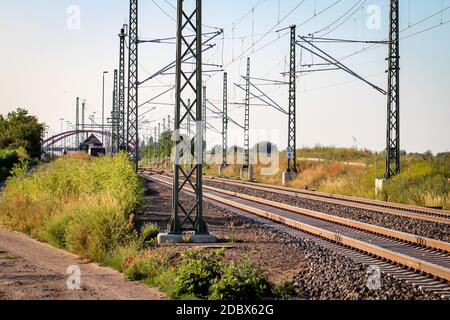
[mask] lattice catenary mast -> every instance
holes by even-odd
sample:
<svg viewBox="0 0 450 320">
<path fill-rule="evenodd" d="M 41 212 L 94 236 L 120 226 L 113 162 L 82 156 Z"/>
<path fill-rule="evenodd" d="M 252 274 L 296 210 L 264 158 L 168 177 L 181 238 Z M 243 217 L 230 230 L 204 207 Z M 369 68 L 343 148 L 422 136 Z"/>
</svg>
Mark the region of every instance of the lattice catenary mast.
<svg viewBox="0 0 450 320">
<path fill-rule="evenodd" d="M 228 86 L 228 79 L 226 71 L 224 74 L 223 83 L 223 106 L 222 127 L 222 163 L 223 165 L 227 165 L 227 159 L 228 137 L 228 96 L 227 92 Z"/>
<path fill-rule="evenodd" d="M 82 122 L 81 126 L 83 131 L 85 131 L 86 127 L 85 117 L 86 105 L 86 100 L 84 99 L 82 103 L 82 113 L 81 120 Z M 88 138 L 87 132 L 82 134 L 82 139 L 85 140 Z M 76 146 L 77 150 L 79 147 L 80 146 Z"/>
<path fill-rule="evenodd" d="M 195 0 L 193 12 L 187 12 L 184 8 L 184 0 L 177 0 L 177 9 L 176 72 L 176 102 L 174 124 L 174 138 L 175 142 L 174 161 L 173 196 L 172 216 L 168 231 L 169 235 L 180 235 L 185 231 L 192 231 L 197 235 L 208 235 L 207 225 L 203 217 L 203 201 L 202 186 L 203 164 L 202 139 L 201 129 L 202 115 L 202 0 Z M 187 122 L 188 116 L 196 123 L 195 152 L 195 163 L 192 168 L 181 165 L 182 141 L 180 137 L 180 129 L 183 123 Z M 183 203 L 180 196 L 185 188 L 192 188 L 195 194 L 194 204 Z M 194 69 L 191 64 L 186 65 L 183 61 L 187 55 L 193 55 Z M 196 97 L 189 107 L 186 100 L 194 95 Z M 190 144 L 185 143 L 185 147 L 189 148 Z M 189 36 L 195 34 L 194 38 Z"/>
<path fill-rule="evenodd" d="M 289 104 L 288 139 L 287 156 L 288 160 L 287 173 L 291 178 L 297 175 L 298 171 L 297 167 L 296 150 L 296 27 L 294 24 L 290 29 L 290 60 L 289 83 Z"/>
<path fill-rule="evenodd" d="M 119 114 L 118 110 L 117 97 L 118 75 L 118 71 L 116 68 L 114 71 L 113 89 L 112 96 L 112 128 L 111 147 L 111 151 L 113 155 L 117 154 L 119 151 L 119 144 L 118 135 L 119 135 L 118 131 L 119 127 L 118 123 L 119 119 Z"/>
<path fill-rule="evenodd" d="M 202 114 L 203 120 L 202 125 L 203 125 L 202 129 L 203 139 L 203 151 L 204 153 L 207 149 L 207 141 L 206 143 L 207 135 L 206 137 L 207 131 L 207 97 L 206 93 L 207 91 L 206 86 L 203 86 L 203 91 L 202 110 Z"/>
<path fill-rule="evenodd" d="M 399 39 L 399 0 L 390 0 L 390 23 L 389 46 L 388 67 L 388 88 L 387 95 L 388 99 L 387 108 L 387 138 L 386 161 L 386 172 L 385 179 L 387 180 L 400 173 L 401 166 L 400 161 L 400 89 L 400 82 L 399 78 L 400 72 Z"/>
<path fill-rule="evenodd" d="M 80 139 L 79 135 L 80 125 L 79 101 L 79 97 L 76 97 L 76 129 L 75 127 L 76 133 L 76 141 L 77 149 L 80 145 Z"/>
<path fill-rule="evenodd" d="M 245 103 L 245 108 L 244 131 L 244 168 L 249 168 L 250 163 L 249 140 L 249 133 L 250 111 L 250 58 L 248 58 L 247 61 L 247 67 L 246 80 Z"/>
<path fill-rule="evenodd" d="M 139 144 L 139 133 L 138 126 L 139 128 L 138 109 L 138 0 L 130 0 L 129 36 L 128 75 L 128 93 L 127 116 L 127 150 L 130 155 L 135 166 L 136 172 L 138 168 Z"/>
<path fill-rule="evenodd" d="M 127 25 L 124 25 L 119 35 L 120 43 L 119 59 L 118 88 L 118 124 L 117 122 L 118 130 L 117 143 L 119 147 L 119 150 L 126 151 L 126 143 L 125 139 L 126 135 L 125 128 L 126 128 L 125 123 L 125 43 L 127 32 Z"/>
</svg>

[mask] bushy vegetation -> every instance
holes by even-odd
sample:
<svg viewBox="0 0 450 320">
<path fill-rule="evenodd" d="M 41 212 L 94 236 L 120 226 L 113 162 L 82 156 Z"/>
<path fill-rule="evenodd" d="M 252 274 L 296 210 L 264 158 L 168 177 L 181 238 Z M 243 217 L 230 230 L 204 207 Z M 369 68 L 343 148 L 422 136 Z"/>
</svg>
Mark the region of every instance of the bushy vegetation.
<svg viewBox="0 0 450 320">
<path fill-rule="evenodd" d="M 402 174 L 390 180 L 386 185 L 383 191 L 383 197 L 389 201 L 416 205 L 415 204 L 432 207 L 442 207 L 446 209 L 450 209 L 450 185 L 449 181 L 450 175 L 450 154 L 444 154 L 439 156 L 426 159 L 421 156 L 413 156 L 404 158 L 402 162 Z"/>
<path fill-rule="evenodd" d="M 312 148 L 304 148 L 298 151 L 300 158 L 314 158 L 326 160 L 331 161 L 359 161 L 363 162 L 368 161 L 373 161 L 374 157 L 378 155 L 381 158 L 385 156 L 375 153 L 369 150 L 364 149 L 362 150 L 354 148 L 339 148 L 332 146 L 325 146 L 317 145 Z"/>
<path fill-rule="evenodd" d="M 181 254 L 173 252 L 154 249 L 142 255 L 133 256 L 123 260 L 122 269 L 128 279 L 142 281 L 148 284 L 159 286 L 165 291 L 169 298 L 178 299 L 190 299 L 195 298 L 217 300 L 244 300 L 261 298 L 272 294 L 272 287 L 262 272 L 252 263 L 247 259 L 236 262 L 227 262 L 224 258 L 224 249 L 217 250 L 195 249 L 190 249 Z"/>
<path fill-rule="evenodd" d="M 21 147 L 25 149 L 28 155 L 32 158 L 39 158 L 41 154 L 41 139 L 44 129 L 43 124 L 39 123 L 37 117 L 29 115 L 27 110 L 18 108 L 17 111 L 11 112 L 5 117 L 0 114 L 0 149 L 17 149 Z"/>
<path fill-rule="evenodd" d="M 243 300 L 248 299 L 248 297 L 259 299 L 272 293 L 272 287 L 262 272 L 248 259 L 245 259 L 239 262 L 231 261 L 223 269 L 221 276 L 215 279 L 210 289 L 210 294 L 209 298 L 212 300 Z"/>
<path fill-rule="evenodd" d="M 131 242 L 137 237 L 128 219 L 130 214 L 139 208 L 143 190 L 141 182 L 125 154 L 112 158 L 100 158 L 92 159 L 81 153 L 58 159 L 52 163 L 41 166 L 34 174 L 11 178 L 3 192 L 3 196 L 0 206 L 0 220 L 5 227 L 26 233 L 59 247 L 100 262 L 112 251 Z"/>
<path fill-rule="evenodd" d="M 38 122 L 37 118 L 28 114 L 28 111 L 24 109 L 20 109 L 10 113 L 5 117 L 0 114 L 0 180 L 3 180 L 12 175 L 21 175 L 27 171 L 30 165 L 35 163 L 41 154 L 41 138 L 44 130 L 44 126 Z"/>
<path fill-rule="evenodd" d="M 0 150 L 0 179 L 5 179 L 9 176 L 11 171 L 15 165 L 19 163 L 19 158 L 16 150 L 9 150 L 3 149 L 5 150 Z"/>
</svg>

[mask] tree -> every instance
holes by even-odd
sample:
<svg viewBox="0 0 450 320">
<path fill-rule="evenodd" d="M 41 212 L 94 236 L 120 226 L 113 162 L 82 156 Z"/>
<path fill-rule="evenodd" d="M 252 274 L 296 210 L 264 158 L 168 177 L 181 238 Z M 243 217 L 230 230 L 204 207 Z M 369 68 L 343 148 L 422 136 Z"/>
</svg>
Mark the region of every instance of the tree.
<svg viewBox="0 0 450 320">
<path fill-rule="evenodd" d="M 0 114 L 0 149 L 18 149 L 21 147 L 25 148 L 28 154 L 32 158 L 36 158 L 40 157 L 42 150 L 42 145 L 41 141 L 44 130 L 44 125 L 39 122 L 37 117 L 29 115 L 27 110 L 19 108 L 17 111 L 11 112 L 5 117 Z"/>
</svg>

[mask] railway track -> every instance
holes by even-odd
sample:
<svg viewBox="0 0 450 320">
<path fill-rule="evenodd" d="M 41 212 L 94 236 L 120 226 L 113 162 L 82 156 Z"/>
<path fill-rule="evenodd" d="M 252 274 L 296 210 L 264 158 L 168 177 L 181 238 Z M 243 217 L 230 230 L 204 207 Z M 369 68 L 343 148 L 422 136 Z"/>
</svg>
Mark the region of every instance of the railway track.
<svg viewBox="0 0 450 320">
<path fill-rule="evenodd" d="M 313 191 L 303 190 L 293 188 L 270 185 L 220 178 L 206 176 L 204 179 L 205 181 L 226 183 L 233 186 L 244 187 L 254 190 L 268 192 L 295 197 L 345 206 L 397 216 L 450 225 L 450 212 L 448 211 L 426 208 L 422 207 L 390 203 L 374 200 L 358 198 L 346 196 L 336 195 Z"/>
<path fill-rule="evenodd" d="M 352 220 L 335 217 L 318 212 L 298 208 L 274 202 L 211 187 L 204 186 L 204 197 L 206 201 L 210 201 L 248 213 L 248 214 L 273 221 L 290 231 L 300 232 L 313 237 L 320 243 L 351 256 L 362 263 L 380 266 L 382 271 L 414 284 L 425 290 L 431 291 L 445 298 L 450 298 L 450 243 L 429 239 Z M 172 178 L 163 175 L 142 173 L 143 177 L 168 186 L 172 186 Z"/>
</svg>

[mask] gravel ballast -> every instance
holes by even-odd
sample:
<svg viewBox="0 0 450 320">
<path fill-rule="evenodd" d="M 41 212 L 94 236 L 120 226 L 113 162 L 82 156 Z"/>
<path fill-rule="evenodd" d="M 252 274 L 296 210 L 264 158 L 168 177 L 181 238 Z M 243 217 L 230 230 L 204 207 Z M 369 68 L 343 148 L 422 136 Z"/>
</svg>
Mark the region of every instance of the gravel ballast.
<svg viewBox="0 0 450 320">
<path fill-rule="evenodd" d="M 424 291 L 413 285 L 384 274 L 382 276 L 382 284 L 380 290 L 372 290 L 367 287 L 368 278 L 367 273 L 368 266 L 354 261 L 341 253 L 322 247 L 312 240 L 294 236 L 283 231 L 275 225 L 269 226 L 248 218 L 248 214 L 239 215 L 219 205 L 204 201 L 204 213 L 206 220 L 219 217 L 226 219 L 227 223 L 245 224 L 249 228 L 261 236 L 267 242 L 281 242 L 285 245 L 297 249 L 299 255 L 303 255 L 305 260 L 301 269 L 294 278 L 294 285 L 298 293 L 297 299 L 327 300 L 440 300 L 438 295 Z M 191 196 L 183 195 L 182 202 L 193 204 Z M 290 257 L 286 255 L 285 260 L 289 261 Z"/>
<path fill-rule="evenodd" d="M 448 225 L 391 215 L 342 205 L 326 203 L 326 202 L 302 198 L 286 195 L 281 195 L 278 193 L 263 191 L 219 182 L 207 181 L 205 185 L 247 195 L 261 198 L 310 210 L 324 213 L 345 218 L 404 232 L 442 241 L 450 242 L 450 225 Z"/>
</svg>

